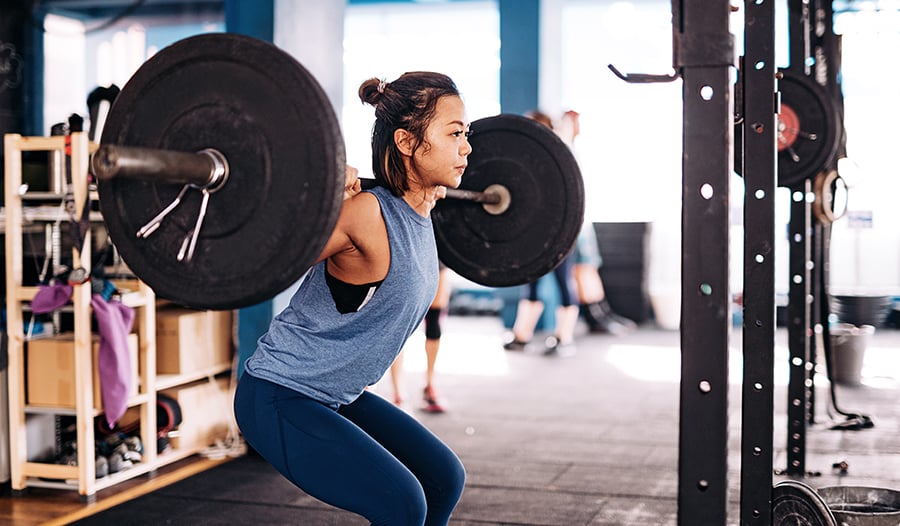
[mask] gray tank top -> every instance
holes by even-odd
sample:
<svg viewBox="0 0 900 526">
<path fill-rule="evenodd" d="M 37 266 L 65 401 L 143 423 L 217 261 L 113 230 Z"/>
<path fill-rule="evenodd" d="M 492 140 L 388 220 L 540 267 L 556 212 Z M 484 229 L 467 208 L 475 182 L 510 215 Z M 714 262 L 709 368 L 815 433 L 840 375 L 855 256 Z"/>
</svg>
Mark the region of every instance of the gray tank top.
<svg viewBox="0 0 900 526">
<path fill-rule="evenodd" d="M 370 190 L 378 199 L 387 229 L 391 256 L 387 276 L 368 302 L 359 311 L 340 314 L 325 279 L 325 260 L 311 269 L 285 309 L 275 317 L 268 330 L 258 341 L 258 348 L 244 365 L 247 373 L 294 390 L 334 407 L 352 402 L 369 386 L 378 381 L 389 367 L 408 338 L 420 324 L 436 293 L 438 281 L 438 260 L 431 218 L 418 215 L 402 198 L 394 196 L 385 188 L 377 187 Z"/>
</svg>

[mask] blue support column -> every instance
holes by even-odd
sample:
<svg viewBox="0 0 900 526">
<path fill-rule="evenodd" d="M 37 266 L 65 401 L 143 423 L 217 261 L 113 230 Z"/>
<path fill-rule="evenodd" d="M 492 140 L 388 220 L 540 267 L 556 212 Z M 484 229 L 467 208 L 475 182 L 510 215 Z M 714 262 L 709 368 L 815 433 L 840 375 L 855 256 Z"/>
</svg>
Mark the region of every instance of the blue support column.
<svg viewBox="0 0 900 526">
<path fill-rule="evenodd" d="M 26 64 L 25 79 L 26 83 L 24 97 L 25 118 L 23 134 L 36 136 L 47 134 L 50 128 L 44 129 L 44 37 L 42 24 L 28 24 L 28 32 L 26 36 Z M 39 5 L 32 17 L 36 20 L 42 20 L 47 12 Z"/>
<path fill-rule="evenodd" d="M 540 11 L 540 0 L 498 0 L 501 46 L 500 53 L 501 62 L 500 73 L 500 103 L 502 113 L 523 114 L 539 107 Z M 545 309 L 538 323 L 537 329 L 552 330 L 555 325 L 555 310 L 558 305 L 558 293 L 554 295 L 556 286 L 552 276 L 541 280 L 539 295 L 545 302 Z"/>
<path fill-rule="evenodd" d="M 23 0 L 7 0 L 0 5 L 0 43 L 4 48 L 3 62 L 0 66 L 0 136 L 7 133 L 16 133 L 28 136 L 42 134 L 43 104 L 43 34 L 35 20 L 42 21 L 45 14 L 44 8 L 31 6 L 31 2 Z"/>
<path fill-rule="evenodd" d="M 499 0 L 501 50 L 500 51 L 501 64 L 500 73 L 500 100 L 502 112 L 521 114 L 539 107 L 539 66 L 540 0 Z"/>
<path fill-rule="evenodd" d="M 237 33 L 246 35 L 273 43 L 274 27 L 274 18 L 275 0 L 225 0 L 225 21 L 226 31 L 230 33 Z"/>
<path fill-rule="evenodd" d="M 261 1 L 257 0 L 225 0 L 225 26 L 227 32 L 243 34 L 273 43 L 274 27 L 274 0 Z M 274 314 L 273 301 L 269 300 L 254 306 L 239 309 L 237 313 L 237 348 L 238 358 L 237 373 L 239 377 L 243 372 L 243 364 L 256 348 L 258 338 L 267 330 Z"/>
</svg>

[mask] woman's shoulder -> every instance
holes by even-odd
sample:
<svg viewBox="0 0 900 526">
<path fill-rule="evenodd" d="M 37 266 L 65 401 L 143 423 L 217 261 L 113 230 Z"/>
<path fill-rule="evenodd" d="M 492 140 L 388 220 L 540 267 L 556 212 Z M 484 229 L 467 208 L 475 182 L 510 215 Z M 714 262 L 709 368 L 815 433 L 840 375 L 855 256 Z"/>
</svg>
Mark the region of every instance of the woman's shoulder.
<svg viewBox="0 0 900 526">
<path fill-rule="evenodd" d="M 345 218 L 351 230 L 355 230 L 359 228 L 366 228 L 371 225 L 383 222 L 380 203 L 376 195 L 369 191 L 363 191 L 350 198 L 343 201 L 341 216 Z"/>
<path fill-rule="evenodd" d="M 362 191 L 352 197 L 343 201 L 342 206 L 344 208 L 355 213 L 361 213 L 365 214 L 380 211 L 380 205 L 378 197 L 371 191 Z"/>
</svg>

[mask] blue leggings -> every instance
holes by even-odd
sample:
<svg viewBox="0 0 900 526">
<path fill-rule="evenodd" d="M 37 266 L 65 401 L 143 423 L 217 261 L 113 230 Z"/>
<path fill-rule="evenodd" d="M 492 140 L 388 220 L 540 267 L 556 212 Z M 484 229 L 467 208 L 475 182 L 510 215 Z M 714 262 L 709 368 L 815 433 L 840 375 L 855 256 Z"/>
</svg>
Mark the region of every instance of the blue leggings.
<svg viewBox="0 0 900 526">
<path fill-rule="evenodd" d="M 569 255 L 552 271 L 558 287 L 560 296 L 560 305 L 566 307 L 578 305 L 577 291 L 574 286 L 572 274 L 575 261 L 574 253 Z M 538 290 L 538 280 L 528 283 L 526 297 L 529 301 L 540 301 Z"/>
<path fill-rule="evenodd" d="M 374 525 L 446 525 L 461 495 L 465 479 L 464 467 L 452 450 L 411 416 L 379 396 L 366 391 L 357 400 L 336 410 L 287 388 L 244 374 L 240 379 L 234 402 L 236 420 L 246 441 L 284 476 L 310 495 L 328 504 L 362 515 Z"/>
</svg>

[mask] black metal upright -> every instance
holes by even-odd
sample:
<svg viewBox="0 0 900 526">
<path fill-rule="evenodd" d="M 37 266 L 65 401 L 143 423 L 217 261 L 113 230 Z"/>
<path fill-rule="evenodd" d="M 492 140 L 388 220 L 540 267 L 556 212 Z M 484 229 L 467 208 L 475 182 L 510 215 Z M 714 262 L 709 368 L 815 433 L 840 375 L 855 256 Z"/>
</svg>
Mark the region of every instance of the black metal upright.
<svg viewBox="0 0 900 526">
<path fill-rule="evenodd" d="M 734 43 L 729 28 L 730 4 L 728 0 L 672 0 L 674 64 L 683 81 L 683 172 L 681 350 L 680 423 L 679 439 L 678 524 L 686 526 L 725 524 L 727 516 L 728 386 L 728 359 L 730 316 L 728 277 L 729 179 L 733 171 L 733 114 L 731 70 L 734 65 Z"/>
<path fill-rule="evenodd" d="M 773 460 L 774 356 L 776 321 L 775 300 L 775 194 L 777 184 L 776 127 L 775 1 L 745 0 L 744 54 L 739 75 L 742 91 L 742 172 L 745 188 L 744 199 L 743 372 L 742 403 L 741 477 L 741 526 L 771 525 L 771 503 Z"/>
<path fill-rule="evenodd" d="M 811 225 L 811 206 L 809 201 L 812 187 L 808 178 L 790 187 L 791 197 L 789 228 L 789 281 L 787 321 L 788 331 L 789 365 L 787 411 L 787 474 L 795 476 L 806 476 L 805 457 L 806 431 L 811 401 L 811 387 L 808 383 L 810 362 L 811 324 Z M 810 4 L 807 0 L 788 0 L 790 69 L 802 75 L 810 75 L 812 65 Z"/>
<path fill-rule="evenodd" d="M 806 424 L 810 401 L 808 384 L 810 356 L 810 332 L 809 328 L 811 283 L 810 264 L 811 249 L 810 234 L 811 208 L 809 198 L 811 191 L 811 181 L 806 179 L 791 189 L 791 209 L 789 225 L 789 278 L 788 331 L 789 363 L 789 376 L 787 410 L 787 473 L 791 475 L 804 476 L 806 472 L 805 460 Z"/>
<path fill-rule="evenodd" d="M 811 325 L 813 333 L 816 337 L 814 349 L 821 349 L 827 356 L 830 352 L 830 338 L 829 317 L 831 313 L 830 284 L 828 268 L 830 259 L 831 218 L 823 217 L 825 209 L 833 209 L 833 203 L 817 202 L 816 209 L 823 212 L 812 216 L 813 256 L 812 274 L 813 284 L 813 307 Z M 836 102 L 841 120 L 843 113 L 843 98 L 839 75 L 841 64 L 841 38 L 833 32 L 833 6 L 831 0 L 815 0 L 813 15 L 816 25 L 811 28 L 810 41 L 810 51 L 815 60 L 812 70 L 812 76 Z M 836 159 L 832 166 L 824 166 L 822 172 L 816 176 L 823 179 L 813 186 L 823 186 L 822 190 L 832 190 L 833 180 L 827 177 L 829 171 L 836 168 Z M 811 393 L 809 424 L 815 423 L 815 389 Z M 842 136 L 837 158 L 846 157 L 846 148 Z M 813 367 L 823 357 L 814 352 L 812 358 Z M 836 405 L 833 386 L 831 386 L 832 402 L 838 412 L 842 412 Z M 822 200 L 825 193 L 816 191 L 816 200 Z M 810 381 L 815 386 L 815 375 L 811 374 Z"/>
<path fill-rule="evenodd" d="M 790 186 L 791 198 L 789 267 L 790 277 L 788 315 L 788 343 L 790 359 L 787 410 L 787 474 L 794 476 L 805 476 L 807 472 L 805 459 L 807 426 L 815 422 L 815 381 L 817 336 L 827 347 L 829 310 L 827 285 L 828 247 L 827 238 L 831 233 L 812 214 L 812 202 L 816 197 L 813 191 L 813 178 L 834 168 L 836 158 L 826 157 L 808 177 Z M 811 80 L 825 89 L 829 98 L 840 101 L 840 88 L 839 84 L 840 46 L 839 38 L 833 32 L 833 13 L 830 0 L 788 0 L 790 70 Z M 828 147 L 824 136 L 821 140 L 821 148 Z M 836 119 L 843 119 L 838 109 Z M 842 133 L 835 139 L 842 140 Z"/>
</svg>

